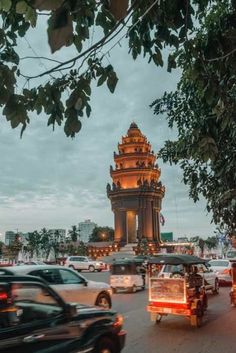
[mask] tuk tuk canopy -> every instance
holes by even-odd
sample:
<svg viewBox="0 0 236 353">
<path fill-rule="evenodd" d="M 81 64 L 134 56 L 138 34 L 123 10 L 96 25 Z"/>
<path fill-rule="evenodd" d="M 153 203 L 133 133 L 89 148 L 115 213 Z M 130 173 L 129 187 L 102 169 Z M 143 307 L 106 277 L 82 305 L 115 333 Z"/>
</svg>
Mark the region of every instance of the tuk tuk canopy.
<svg viewBox="0 0 236 353">
<path fill-rule="evenodd" d="M 116 260 L 111 264 L 110 269 L 111 274 L 116 275 L 120 275 L 127 274 L 125 275 L 133 274 L 137 274 L 138 272 L 138 267 L 142 265 L 142 261 L 135 260 L 129 259 L 119 259 L 121 260 Z"/>
<path fill-rule="evenodd" d="M 208 261 L 207 260 L 199 258 L 200 257 L 184 254 L 159 254 L 161 255 L 154 256 L 149 259 L 148 264 L 156 264 L 165 265 L 163 264 L 177 265 L 181 264 L 185 265 L 204 264 Z"/>
</svg>

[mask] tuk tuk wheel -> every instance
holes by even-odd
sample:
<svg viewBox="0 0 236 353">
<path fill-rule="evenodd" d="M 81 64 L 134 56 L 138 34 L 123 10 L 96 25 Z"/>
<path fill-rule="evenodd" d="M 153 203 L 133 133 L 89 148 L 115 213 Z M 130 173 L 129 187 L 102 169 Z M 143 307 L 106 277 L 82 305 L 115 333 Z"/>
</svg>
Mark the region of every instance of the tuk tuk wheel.
<svg viewBox="0 0 236 353">
<path fill-rule="evenodd" d="M 156 317 L 156 324 L 159 324 L 161 322 L 162 318 L 163 315 L 162 315 L 158 313 Z"/>
<path fill-rule="evenodd" d="M 196 327 L 200 327 L 202 324 L 203 315 L 204 311 L 203 313 L 203 308 L 200 302 L 198 302 L 196 310 L 196 314 L 190 316 L 190 320 L 191 326 Z"/>
<path fill-rule="evenodd" d="M 112 293 L 115 294 L 117 293 L 117 289 L 113 287 L 112 288 Z"/>
<path fill-rule="evenodd" d="M 219 282 L 216 278 L 214 287 L 213 289 L 212 292 L 214 294 L 219 294 Z"/>
<path fill-rule="evenodd" d="M 128 288 L 128 293 L 135 293 L 137 290 L 137 288 L 134 284 L 133 286 Z"/>
</svg>

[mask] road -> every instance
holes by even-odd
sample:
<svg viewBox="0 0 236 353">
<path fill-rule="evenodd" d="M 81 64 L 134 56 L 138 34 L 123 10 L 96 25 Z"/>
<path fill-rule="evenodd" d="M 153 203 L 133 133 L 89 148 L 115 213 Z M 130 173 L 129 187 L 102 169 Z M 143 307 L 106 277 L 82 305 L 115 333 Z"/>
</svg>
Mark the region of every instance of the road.
<svg viewBox="0 0 236 353">
<path fill-rule="evenodd" d="M 186 318 L 178 316 L 170 316 L 164 317 L 160 324 L 156 324 L 150 321 L 149 315 L 145 308 L 147 304 L 148 294 L 147 290 L 134 293 L 120 293 L 113 295 L 113 308 L 124 315 L 125 321 L 124 327 L 127 331 L 127 337 L 126 346 L 121 353 L 236 353 L 236 308 L 232 308 L 230 304 L 229 297 L 230 287 L 220 287 L 220 295 L 213 295 L 209 293 L 209 306 L 201 328 L 194 328 L 190 326 L 189 322 Z M 103 281 L 109 283 L 109 272 L 97 273 L 85 273 L 84 271 L 83 275 L 89 279 Z"/>
</svg>

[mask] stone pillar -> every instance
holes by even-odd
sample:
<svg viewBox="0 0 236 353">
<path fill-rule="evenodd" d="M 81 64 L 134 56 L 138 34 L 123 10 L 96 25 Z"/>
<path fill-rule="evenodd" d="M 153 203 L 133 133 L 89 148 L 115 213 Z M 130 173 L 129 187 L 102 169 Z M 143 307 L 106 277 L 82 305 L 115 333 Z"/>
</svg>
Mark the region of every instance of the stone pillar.
<svg viewBox="0 0 236 353">
<path fill-rule="evenodd" d="M 147 200 L 146 202 L 146 206 L 144 212 L 144 234 L 143 234 L 147 239 L 148 241 L 152 241 L 153 239 L 153 225 L 152 208 L 152 204 L 150 200 Z"/>
<path fill-rule="evenodd" d="M 115 241 L 120 242 L 126 242 L 126 212 L 122 210 L 115 210 L 114 213 L 115 234 Z"/>
<path fill-rule="evenodd" d="M 136 242 L 136 212 L 134 211 L 127 211 L 126 215 L 127 219 L 127 243 L 132 243 Z"/>
</svg>

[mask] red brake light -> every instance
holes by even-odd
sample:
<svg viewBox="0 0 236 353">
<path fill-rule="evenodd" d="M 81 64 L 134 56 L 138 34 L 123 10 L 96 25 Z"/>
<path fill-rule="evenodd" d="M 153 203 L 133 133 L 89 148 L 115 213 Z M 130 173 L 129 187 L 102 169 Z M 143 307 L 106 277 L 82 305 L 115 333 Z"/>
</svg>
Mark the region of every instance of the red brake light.
<svg viewBox="0 0 236 353">
<path fill-rule="evenodd" d="M 230 270 L 228 269 L 223 270 L 221 273 L 224 274 L 228 274 L 229 275 L 230 274 Z"/>
<path fill-rule="evenodd" d="M 0 301 L 3 300 L 7 300 L 8 298 L 8 296 L 6 292 L 2 292 L 4 293 L 0 293 Z"/>
</svg>

